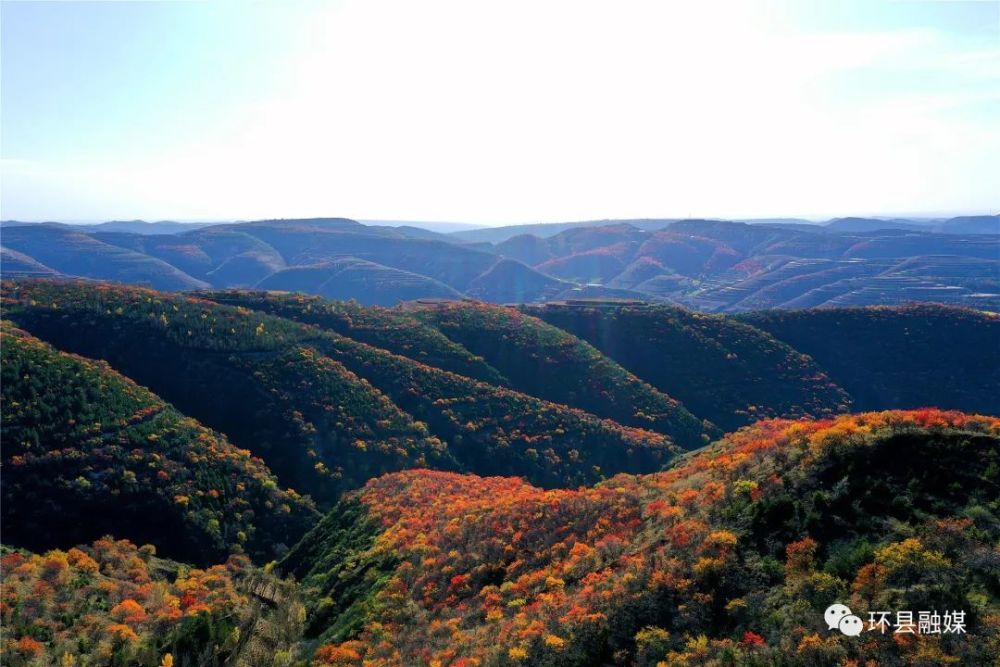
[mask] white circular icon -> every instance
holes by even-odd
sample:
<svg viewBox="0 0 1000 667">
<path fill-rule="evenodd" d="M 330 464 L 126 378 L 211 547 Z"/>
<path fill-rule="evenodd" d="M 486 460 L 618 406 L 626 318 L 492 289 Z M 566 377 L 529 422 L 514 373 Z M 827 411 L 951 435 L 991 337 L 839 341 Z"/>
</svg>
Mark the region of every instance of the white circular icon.
<svg viewBox="0 0 1000 667">
<path fill-rule="evenodd" d="M 850 608 L 840 603 L 836 603 L 829 606 L 824 613 L 824 618 L 830 630 L 838 629 L 842 619 L 852 615 Z"/>
<path fill-rule="evenodd" d="M 859 636 L 864 630 L 863 622 L 857 615 L 849 614 L 841 619 L 838 626 L 840 630 L 844 635 L 851 636 Z"/>
</svg>

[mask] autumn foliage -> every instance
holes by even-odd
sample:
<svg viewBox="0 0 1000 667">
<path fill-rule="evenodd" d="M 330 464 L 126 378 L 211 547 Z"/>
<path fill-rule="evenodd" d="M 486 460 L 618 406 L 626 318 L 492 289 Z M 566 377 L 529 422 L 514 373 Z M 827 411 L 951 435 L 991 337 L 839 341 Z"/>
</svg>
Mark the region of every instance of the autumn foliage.
<svg viewBox="0 0 1000 667">
<path fill-rule="evenodd" d="M 58 351 L 23 332 L 4 324 L 0 334 L 2 352 L 3 488 L 2 513 L 5 541 L 40 550 L 88 541 L 112 531 L 155 544 L 164 554 L 203 564 L 224 559 L 232 550 L 273 558 L 276 544 L 296 541 L 317 512 L 311 502 L 291 489 L 282 489 L 264 462 L 171 407 L 154 395 L 102 363 Z"/>
<path fill-rule="evenodd" d="M 405 468 L 426 467 L 491 474 L 520 475 L 545 486 L 565 486 L 595 482 L 617 472 L 647 472 L 659 469 L 679 449 L 668 435 L 628 426 L 575 409 L 449 372 L 336 333 L 243 308 L 216 304 L 205 299 L 122 286 L 62 281 L 4 282 L 5 317 L 61 349 L 108 361 L 114 368 L 151 389 L 186 413 L 263 458 L 284 483 L 326 504 L 375 475 Z"/>
<path fill-rule="evenodd" d="M 996 486 L 1000 479 L 1000 419 L 933 410 L 863 414 L 818 421 L 766 421 L 733 434 L 662 473 L 637 477 L 619 476 L 590 489 L 546 491 L 512 478 L 483 478 L 428 471 L 402 472 L 372 481 L 344 507 L 363 510 L 361 537 L 331 515 L 291 553 L 286 563 L 314 599 L 346 590 L 344 580 L 367 573 L 368 595 L 350 597 L 337 617 L 360 616 L 353 633 L 340 625 L 332 635 L 313 628 L 330 642 L 315 655 L 316 665 L 495 665 L 591 665 L 603 655 L 609 663 L 650 665 L 742 664 L 839 665 L 845 660 L 903 665 L 925 654 L 972 664 L 990 654 L 999 632 L 996 604 L 977 605 L 993 584 L 978 562 L 990 556 L 996 536 Z M 967 637 L 894 642 L 891 637 L 857 641 L 825 632 L 822 610 L 837 599 L 861 610 L 910 605 L 969 609 L 973 620 Z M 309 568 L 324 548 L 336 548 L 356 569 Z M 329 613 L 321 603 L 310 610 L 314 617 Z"/>
<path fill-rule="evenodd" d="M 0 657 L 5 665 L 53 664 L 64 665 L 159 665 L 168 654 L 171 662 L 178 646 L 191 645 L 184 637 L 185 625 L 211 627 L 222 639 L 238 625 L 237 618 L 250 610 L 251 600 L 238 584 L 250 570 L 246 557 L 233 557 L 225 564 L 203 569 L 193 569 L 157 559 L 153 547 L 138 548 L 130 542 L 107 537 L 85 547 L 51 551 L 41 554 L 5 550 L 0 564 L 3 592 L 0 604 Z"/>
<path fill-rule="evenodd" d="M 688 448 L 700 446 L 719 433 L 714 426 L 704 424 L 676 400 L 655 388 L 575 336 L 515 308 L 476 302 L 450 302 L 421 308 L 415 311 L 420 319 L 438 328 L 451 339 L 484 358 L 504 375 L 510 387 L 528 394 L 573 406 L 627 425 L 649 429 L 670 435 L 679 444 Z"/>
<path fill-rule="evenodd" d="M 689 411 L 729 431 L 764 418 L 823 417 L 847 411 L 851 404 L 851 396 L 830 377 L 829 370 L 776 337 L 729 316 L 707 314 L 664 305 L 636 304 L 598 306 L 546 304 L 541 306 L 522 306 L 522 310 L 587 341 L 601 352 L 661 391 L 681 401 Z"/>
<path fill-rule="evenodd" d="M 573 304 L 512 308 L 464 302 L 388 310 L 269 292 L 160 293 L 142 288 L 59 280 L 4 281 L 1 331 L 3 460 L 0 660 L 6 665 L 186 667 L 397 667 L 633 667 L 986 665 L 1000 660 L 1000 555 L 1000 418 L 933 408 L 845 414 L 865 377 L 875 392 L 909 405 L 922 390 L 890 392 L 921 374 L 888 372 L 886 348 L 871 353 L 872 368 L 842 384 L 818 362 L 747 322 L 814 335 L 796 316 L 726 318 L 643 304 Z M 964 610 L 966 633 L 959 636 L 840 635 L 824 623 L 822 610 L 837 601 L 863 616 L 878 610 Z M 927 312 L 939 343 L 953 324 L 981 349 L 991 316 L 946 317 L 933 308 Z M 943 382 L 963 405 L 996 383 L 993 360 L 984 356 L 968 391 Z M 908 308 L 885 317 L 904 324 L 887 349 L 919 331 Z M 714 423 L 741 428 L 696 451 L 683 451 L 715 435 Z M 818 317 L 817 321 L 855 323 L 861 310 Z M 686 252 L 680 239 L 669 239 L 658 251 Z"/>
</svg>

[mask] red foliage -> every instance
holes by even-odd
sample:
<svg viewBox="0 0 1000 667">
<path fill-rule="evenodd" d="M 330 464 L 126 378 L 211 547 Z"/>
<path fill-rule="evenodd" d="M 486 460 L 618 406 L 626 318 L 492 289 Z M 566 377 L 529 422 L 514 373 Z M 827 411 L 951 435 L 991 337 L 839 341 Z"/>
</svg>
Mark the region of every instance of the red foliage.
<svg viewBox="0 0 1000 667">
<path fill-rule="evenodd" d="M 641 476 L 620 475 L 596 487 L 573 490 L 543 490 L 511 478 L 487 478 L 423 470 L 395 473 L 371 481 L 354 495 L 383 527 L 376 546 L 379 553 L 391 553 L 400 563 L 377 596 L 378 615 L 368 620 L 356 643 L 321 648 L 321 664 L 357 664 L 334 661 L 333 656 L 361 656 L 369 667 L 406 663 L 454 665 L 461 659 L 479 660 L 498 651 L 519 660 L 537 650 L 557 655 L 573 637 L 600 633 L 619 608 L 654 594 L 684 598 L 691 613 L 712 603 L 714 584 L 733 558 L 740 536 L 716 524 L 714 518 L 726 503 L 753 502 L 784 486 L 783 472 L 813 463 L 829 451 L 867 445 L 855 436 L 927 428 L 956 428 L 1000 436 L 1000 419 L 938 410 L 874 412 L 817 421 L 767 420 L 741 430 L 663 473 Z M 812 570 L 817 543 L 807 537 L 787 546 L 788 574 Z M 762 635 L 747 630 L 737 642 L 747 650 L 762 649 L 767 643 Z M 426 621 L 414 622 L 406 604 L 424 609 Z M 718 646 L 738 643 L 725 638 Z"/>
</svg>

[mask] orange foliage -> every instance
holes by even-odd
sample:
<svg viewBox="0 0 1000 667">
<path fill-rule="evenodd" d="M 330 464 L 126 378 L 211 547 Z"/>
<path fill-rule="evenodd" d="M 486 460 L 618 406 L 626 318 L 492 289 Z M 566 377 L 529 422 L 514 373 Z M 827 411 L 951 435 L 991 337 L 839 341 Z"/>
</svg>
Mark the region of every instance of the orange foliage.
<svg viewBox="0 0 1000 667">
<path fill-rule="evenodd" d="M 103 538 L 90 545 L 65 551 L 54 550 L 41 555 L 16 553 L 5 554 L 2 561 L 3 635 L 19 637 L 16 642 L 2 641 L 1 663 L 7 650 L 27 656 L 43 657 L 53 663 L 67 653 L 77 656 L 80 637 L 128 645 L 154 641 L 167 634 L 185 613 L 233 614 L 235 610 L 246 608 L 250 601 L 237 589 L 236 582 L 250 566 L 246 557 L 233 557 L 228 563 L 203 570 L 182 571 L 174 583 L 152 571 L 146 561 L 150 550 L 138 548 L 128 541 Z M 46 627 L 52 637 L 44 643 L 20 634 L 27 629 Z M 55 587 L 50 582 L 54 576 L 62 583 Z M 44 599 L 49 606 L 39 604 Z"/>
<path fill-rule="evenodd" d="M 938 410 L 874 412 L 817 421 L 767 420 L 741 430 L 662 473 L 640 476 L 619 475 L 593 488 L 542 490 L 517 479 L 473 476 L 423 470 L 404 471 L 375 479 L 354 495 L 382 528 L 372 552 L 399 559 L 389 583 L 377 593 L 374 607 L 382 611 L 367 621 L 357 641 L 322 647 L 315 664 L 361 664 L 378 667 L 404 663 L 445 665 L 496 654 L 515 662 L 547 654 L 555 665 L 574 636 L 600 634 L 620 607 L 654 594 L 685 599 L 684 614 L 711 607 L 715 583 L 726 571 L 741 538 L 733 531 L 719 527 L 714 516 L 727 503 L 755 502 L 785 485 L 782 469 L 808 465 L 831 450 L 867 446 L 859 436 L 922 429 L 954 428 L 1000 436 L 1000 419 Z M 767 644 L 762 635 L 747 631 L 733 639 L 692 641 L 692 655 L 738 646 L 756 651 Z M 809 537 L 787 545 L 787 573 L 813 571 L 817 543 Z M 800 655 L 815 656 L 828 648 L 820 636 L 802 636 L 797 648 Z M 415 605 L 427 614 L 426 621 L 414 622 L 406 605 Z M 470 618 L 481 619 L 481 625 L 467 623 Z"/>
</svg>

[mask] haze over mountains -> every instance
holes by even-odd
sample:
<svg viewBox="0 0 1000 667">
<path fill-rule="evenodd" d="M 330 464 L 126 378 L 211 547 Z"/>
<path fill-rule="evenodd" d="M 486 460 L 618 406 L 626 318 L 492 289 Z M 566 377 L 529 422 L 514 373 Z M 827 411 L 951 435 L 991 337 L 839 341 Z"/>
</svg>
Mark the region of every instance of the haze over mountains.
<svg viewBox="0 0 1000 667">
<path fill-rule="evenodd" d="M 134 221 L 84 225 L 4 223 L 0 243 L 3 276 L 67 276 L 132 283 L 167 290 L 241 287 L 303 292 L 368 304 L 391 305 L 410 300 L 471 298 L 498 303 L 530 303 L 582 298 L 621 298 L 674 303 L 713 313 L 773 308 L 938 302 L 994 309 L 1000 305 L 1000 216 L 970 216 L 946 219 L 905 219 L 839 218 L 820 225 L 798 220 L 739 222 L 704 220 L 625 220 L 500 227 L 441 233 L 413 225 L 366 224 L 335 218 L 202 224 Z"/>
</svg>

